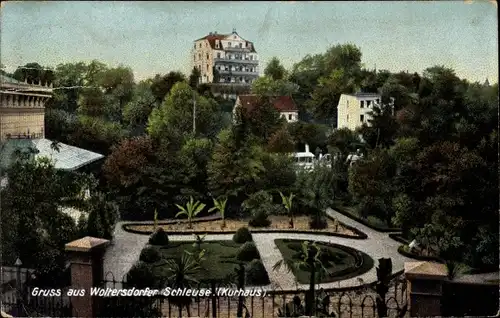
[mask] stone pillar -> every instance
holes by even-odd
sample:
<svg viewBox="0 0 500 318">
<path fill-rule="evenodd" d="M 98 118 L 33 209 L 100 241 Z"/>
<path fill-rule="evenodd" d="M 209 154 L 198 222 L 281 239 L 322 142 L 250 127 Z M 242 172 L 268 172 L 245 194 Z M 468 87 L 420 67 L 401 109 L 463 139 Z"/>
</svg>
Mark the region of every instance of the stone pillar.
<svg viewBox="0 0 500 318">
<path fill-rule="evenodd" d="M 85 296 L 81 297 L 71 297 L 72 317 L 95 317 L 96 309 L 96 304 L 90 294 L 91 287 L 96 287 L 100 285 L 103 279 L 103 257 L 105 249 L 109 242 L 108 240 L 88 236 L 66 244 L 65 247 L 69 257 L 71 269 L 71 289 L 85 289 Z"/>
<path fill-rule="evenodd" d="M 447 279 L 447 267 L 443 264 L 431 262 L 424 262 L 409 262 L 405 263 L 405 275 L 409 292 L 410 317 L 420 317 L 441 316 L 441 309 L 442 289 L 443 281 Z"/>
</svg>

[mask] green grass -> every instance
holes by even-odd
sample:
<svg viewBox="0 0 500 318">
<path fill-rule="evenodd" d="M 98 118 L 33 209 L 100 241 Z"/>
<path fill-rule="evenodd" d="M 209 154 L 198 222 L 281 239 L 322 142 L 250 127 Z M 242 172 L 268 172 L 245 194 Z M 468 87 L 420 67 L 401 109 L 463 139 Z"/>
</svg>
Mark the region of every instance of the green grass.
<svg viewBox="0 0 500 318">
<path fill-rule="evenodd" d="M 349 247 L 326 243 L 321 243 L 317 242 L 316 244 L 328 255 L 327 259 L 333 263 L 326 267 L 329 272 L 329 274 L 325 276 L 316 278 L 316 283 L 326 283 L 333 282 L 350 278 L 360 275 L 370 270 L 374 264 L 373 259 L 366 254 Z M 301 246 L 303 240 L 296 240 L 276 239 L 275 242 L 282 255 L 286 259 L 293 259 L 293 256 L 297 253 L 297 249 Z M 310 275 L 308 271 L 303 269 L 293 269 L 292 271 L 296 278 L 300 284 L 309 284 Z"/>
<path fill-rule="evenodd" d="M 239 248 L 243 244 L 239 244 L 232 241 L 209 241 L 201 244 L 201 249 L 205 249 L 205 259 L 202 263 L 203 269 L 193 276 L 198 280 L 201 281 L 211 278 L 209 279 L 223 280 L 235 274 L 235 270 L 238 265 L 229 263 L 225 263 L 225 261 L 235 261 Z M 184 251 L 193 252 L 197 254 L 196 249 L 193 245 L 194 241 L 174 241 L 165 246 L 158 247 L 162 258 L 162 260 L 156 263 L 154 269 L 154 275 L 157 277 L 164 277 L 168 275 L 168 269 L 166 264 L 166 260 L 180 258 L 184 253 Z M 236 281 L 235 277 L 232 281 Z"/>
<path fill-rule="evenodd" d="M 386 222 L 374 216 L 369 216 L 365 218 L 361 216 L 356 206 L 350 206 L 344 205 L 343 201 L 334 201 L 334 206 L 346 213 L 358 218 L 365 220 L 368 224 L 372 225 L 372 226 L 384 229 L 388 229 L 392 228 L 392 226 L 387 224 Z"/>
</svg>

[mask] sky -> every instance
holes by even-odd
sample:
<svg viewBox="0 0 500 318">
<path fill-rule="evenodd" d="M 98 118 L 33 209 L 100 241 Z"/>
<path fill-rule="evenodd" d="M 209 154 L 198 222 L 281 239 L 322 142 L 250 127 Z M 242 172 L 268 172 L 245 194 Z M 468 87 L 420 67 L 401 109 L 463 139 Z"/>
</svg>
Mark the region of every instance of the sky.
<svg viewBox="0 0 500 318">
<path fill-rule="evenodd" d="M 442 65 L 453 68 L 460 77 L 482 82 L 488 77 L 490 83 L 498 82 L 498 24 L 496 3 L 486 1 L 425 1 L 301 2 L 260 2 L 191 1 L 181 2 L 98 2 L 56 1 L 2 2 L 0 14 L 0 61 L 7 71 L 12 71 L 18 66 L 35 61 L 44 66 L 54 67 L 61 63 L 99 60 L 111 66 L 125 65 L 131 67 L 137 80 L 179 70 L 189 75 L 191 67 L 190 52 L 195 40 L 215 31 L 221 34 L 231 33 L 234 27 L 241 37 L 253 42 L 259 56 L 261 73 L 269 60 L 276 55 L 287 69 L 308 54 L 324 53 L 330 46 L 351 42 L 361 48 L 362 62 L 366 67 L 396 71 L 421 72 L 429 66 Z"/>
</svg>

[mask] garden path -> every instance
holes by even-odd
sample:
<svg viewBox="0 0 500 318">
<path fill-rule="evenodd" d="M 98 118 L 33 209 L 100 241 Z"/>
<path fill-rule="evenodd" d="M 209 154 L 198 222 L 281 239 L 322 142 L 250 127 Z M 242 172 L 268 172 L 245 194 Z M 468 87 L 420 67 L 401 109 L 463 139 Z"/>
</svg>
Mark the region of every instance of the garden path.
<svg viewBox="0 0 500 318">
<path fill-rule="evenodd" d="M 281 254 L 273 240 L 278 239 L 288 239 L 311 240 L 320 242 L 340 244 L 354 248 L 367 254 L 374 259 L 375 263 L 378 258 L 391 258 L 393 265 L 393 273 L 403 270 L 405 262 L 414 261 L 399 254 L 397 250 L 400 243 L 390 238 L 387 233 L 381 233 L 343 215 L 332 209 L 327 209 L 327 214 L 343 223 L 356 228 L 367 234 L 368 238 L 363 240 L 337 237 L 318 234 L 306 234 L 278 232 L 274 233 L 253 233 L 252 235 L 260 253 L 264 265 L 270 277 L 271 284 L 263 288 L 267 290 L 273 290 L 280 289 L 285 290 L 308 289 L 307 285 L 296 284 L 293 274 L 283 269 L 279 271 L 273 271 L 272 266 L 281 259 Z M 122 227 L 126 222 L 119 222 L 116 226 L 114 239 L 112 245 L 106 250 L 104 265 L 105 272 L 111 272 L 116 280 L 121 281 L 125 275 L 139 258 L 140 253 L 148 240 L 148 236 L 126 232 Z M 375 265 L 371 270 L 359 276 L 337 282 L 320 284 L 318 288 L 336 288 L 353 287 L 376 281 L 376 270 Z M 231 240 L 234 234 L 210 234 L 206 236 L 206 241 L 217 240 Z M 192 240 L 193 236 L 189 234 L 181 235 L 170 235 L 169 239 L 173 241 Z"/>
</svg>

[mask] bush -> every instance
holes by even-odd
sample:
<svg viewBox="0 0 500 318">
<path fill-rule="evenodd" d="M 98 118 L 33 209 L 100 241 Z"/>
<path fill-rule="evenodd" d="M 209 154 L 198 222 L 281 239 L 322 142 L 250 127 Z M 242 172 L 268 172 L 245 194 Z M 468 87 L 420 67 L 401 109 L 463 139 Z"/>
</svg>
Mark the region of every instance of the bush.
<svg viewBox="0 0 500 318">
<path fill-rule="evenodd" d="M 145 288 L 150 287 L 148 288 L 153 288 L 157 285 L 158 281 L 153 274 L 152 266 L 149 264 L 140 261 L 134 265 L 127 274 L 126 279 L 126 283 L 127 287 Z"/>
<path fill-rule="evenodd" d="M 249 262 L 255 259 L 259 259 L 260 257 L 258 250 L 254 242 L 246 242 L 246 243 L 242 245 L 239 249 L 237 256 L 237 259 L 240 261 Z"/>
<path fill-rule="evenodd" d="M 252 236 L 250 232 L 247 227 L 243 227 L 239 229 L 238 229 L 236 233 L 234 234 L 233 239 L 234 242 L 242 244 L 244 243 L 253 241 Z"/>
<path fill-rule="evenodd" d="M 149 247 L 144 248 L 141 252 L 139 260 L 146 263 L 153 263 L 159 260 L 160 258 L 160 254 L 156 247 L 151 246 L 147 246 Z"/>
<path fill-rule="evenodd" d="M 317 229 L 315 230 L 323 229 L 327 228 L 328 225 L 326 217 L 322 215 L 316 214 L 315 214 L 310 217 L 310 221 L 309 223 L 310 229 Z"/>
<path fill-rule="evenodd" d="M 246 283 L 249 285 L 267 285 L 269 282 L 269 277 L 267 272 L 261 260 L 255 259 L 254 259 L 247 265 L 246 272 Z"/>
<path fill-rule="evenodd" d="M 164 228 L 159 228 L 150 236 L 149 240 L 149 244 L 154 245 L 168 245 L 169 240 L 168 237 L 167 233 L 162 229 Z"/>
<path fill-rule="evenodd" d="M 263 209 L 257 209 L 249 222 L 249 225 L 253 227 L 265 227 L 270 226 L 271 222 L 268 218 L 268 213 Z"/>
</svg>

